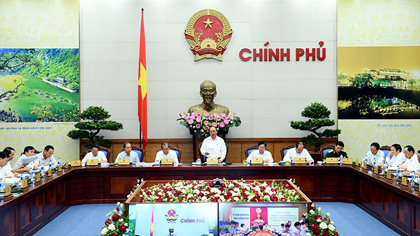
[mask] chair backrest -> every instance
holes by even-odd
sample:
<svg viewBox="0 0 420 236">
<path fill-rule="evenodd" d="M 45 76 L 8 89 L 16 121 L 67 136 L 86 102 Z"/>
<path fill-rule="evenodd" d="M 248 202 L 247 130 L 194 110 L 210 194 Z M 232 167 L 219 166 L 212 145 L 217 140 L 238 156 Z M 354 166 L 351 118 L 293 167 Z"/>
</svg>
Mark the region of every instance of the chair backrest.
<svg viewBox="0 0 420 236">
<path fill-rule="evenodd" d="M 138 156 L 140 162 L 143 162 L 145 153 L 145 150 L 134 145 L 131 145 L 132 149 L 132 151 L 136 153 Z M 121 150 L 124 151 L 124 148 Z"/>
<path fill-rule="evenodd" d="M 199 149 L 199 154 L 202 161 L 203 162 L 205 161 L 206 157 L 205 155 L 202 155 L 200 150 L 201 150 L 202 143 L 200 143 L 198 147 Z M 229 148 L 227 147 L 229 147 L 227 143 L 225 143 L 226 149 L 226 155 L 225 162 L 228 154 L 228 152 Z"/>
<path fill-rule="evenodd" d="M 258 145 L 253 145 L 245 149 L 245 160 L 253 151 L 258 150 L 259 150 Z M 268 150 L 267 147 L 265 150 L 269 151 Z"/>
<path fill-rule="evenodd" d="M 335 147 L 335 145 L 333 144 L 329 144 L 325 146 L 320 149 L 321 159 L 325 159 L 324 158 L 327 152 L 334 149 Z"/>
<path fill-rule="evenodd" d="M 176 153 L 178 160 L 179 163 L 181 163 L 182 150 L 174 146 L 169 145 L 169 149 L 174 151 Z M 160 151 L 161 151 L 161 149 L 157 150 Z"/>
<path fill-rule="evenodd" d="M 286 155 L 288 150 L 292 148 L 294 148 L 297 146 L 294 144 L 290 144 L 282 148 L 280 152 L 281 152 L 282 161 L 284 159 L 285 155 Z"/>
<path fill-rule="evenodd" d="M 101 146 L 99 146 L 99 151 L 104 153 L 104 154 L 108 161 L 109 161 L 110 148 L 109 150 L 108 148 Z M 87 152 L 88 153 L 92 151 L 92 149 L 88 149 Z"/>
<path fill-rule="evenodd" d="M 389 153 L 391 149 L 391 147 L 386 145 L 381 147 L 380 146 L 380 151 L 381 149 L 384 153 L 384 158 L 386 158 Z"/>
</svg>

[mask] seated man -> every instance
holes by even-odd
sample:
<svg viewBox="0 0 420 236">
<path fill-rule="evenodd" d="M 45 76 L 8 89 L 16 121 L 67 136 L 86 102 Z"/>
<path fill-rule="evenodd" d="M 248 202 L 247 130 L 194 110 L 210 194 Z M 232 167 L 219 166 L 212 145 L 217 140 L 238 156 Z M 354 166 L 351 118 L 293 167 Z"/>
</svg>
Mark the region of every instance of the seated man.
<svg viewBox="0 0 420 236">
<path fill-rule="evenodd" d="M 301 223 L 297 221 L 297 222 L 294 223 L 294 227 L 292 231 L 292 235 L 300 236 L 301 234 L 300 235 L 301 229 Z"/>
<path fill-rule="evenodd" d="M 380 147 L 378 143 L 377 142 L 373 142 L 370 146 L 370 150 L 366 155 L 366 156 L 368 159 L 368 164 L 370 164 L 370 166 L 373 162 L 375 158 L 376 159 L 376 163 L 379 164 L 383 164 L 384 162 L 384 155 L 383 151 L 379 150 Z"/>
<path fill-rule="evenodd" d="M 229 234 L 232 235 L 237 235 L 239 230 L 236 228 L 236 223 L 235 221 L 231 221 L 230 224 L 231 224 L 229 228 L 228 229 Z"/>
<path fill-rule="evenodd" d="M 6 168 L 11 171 L 14 175 L 15 177 L 21 172 L 27 171 L 24 169 L 20 169 L 12 170 L 12 168 L 10 164 L 10 161 L 13 160 L 15 151 L 12 147 L 7 147 L 2 151 L 5 152 L 8 156 L 8 160 L 7 165 L 3 168 Z M 29 169 L 28 170 L 29 172 Z"/>
<path fill-rule="evenodd" d="M 97 159 L 98 161 L 98 163 L 107 163 L 107 158 L 106 158 L 104 153 L 99 151 L 99 146 L 95 145 L 92 147 L 92 151 L 86 154 L 82 161 L 84 163 L 88 162 L 86 161 L 88 160 Z"/>
<path fill-rule="evenodd" d="M 123 146 L 124 151 L 123 151 L 120 153 L 118 155 L 115 161 L 115 163 L 119 163 L 117 162 L 121 159 L 130 159 L 130 163 L 135 164 L 141 163 L 140 162 L 139 158 L 136 152 L 132 151 L 132 147 L 130 143 L 129 142 L 125 142 Z"/>
<path fill-rule="evenodd" d="M 305 235 L 307 230 L 308 230 L 309 226 L 309 220 L 307 219 L 305 219 L 305 221 L 301 223 L 300 233 L 301 235 Z"/>
<path fill-rule="evenodd" d="M 286 161 L 293 162 L 294 158 L 305 158 L 306 162 L 309 163 L 313 162 L 314 161 L 310 154 L 309 154 L 308 150 L 304 148 L 304 146 L 303 142 L 297 142 L 295 148 L 292 148 L 288 150 L 283 160 L 284 161 Z"/>
<path fill-rule="evenodd" d="M 228 229 L 225 228 L 224 225 L 219 224 L 219 236 L 229 236 L 229 232 Z"/>
<path fill-rule="evenodd" d="M 177 165 L 178 165 L 178 160 L 177 155 L 175 151 L 169 149 L 169 143 L 167 142 L 163 142 L 161 145 L 161 150 L 157 152 L 155 160 L 155 163 L 160 163 L 161 160 L 165 158 L 170 158 L 172 159 L 174 164 Z"/>
<path fill-rule="evenodd" d="M 327 158 L 333 158 L 340 157 L 341 154 L 343 157 L 344 158 L 348 158 L 347 153 L 343 150 L 344 146 L 344 143 L 342 141 L 338 141 L 336 144 L 335 148 L 332 150 L 328 151 L 324 157 L 324 159 Z"/>
<path fill-rule="evenodd" d="M 11 178 L 15 177 L 14 175 L 9 168 L 6 167 L 9 158 L 7 153 L 3 152 L 0 152 L 0 178 Z M 5 182 L 7 182 L 6 180 Z"/>
<path fill-rule="evenodd" d="M 406 161 L 399 168 L 403 170 L 402 174 L 409 174 L 413 171 L 417 172 L 419 165 L 418 157 L 417 159 L 416 157 L 414 148 L 410 145 L 408 145 L 404 147 L 404 151 L 403 151 L 406 158 Z"/>
<path fill-rule="evenodd" d="M 36 158 L 33 162 L 34 169 L 37 169 L 38 167 L 45 166 L 49 166 L 50 162 L 51 162 L 53 168 L 57 166 L 57 162 L 53 155 L 54 151 L 54 147 L 50 145 L 48 145 L 44 148 L 43 152 L 37 154 L 37 160 Z"/>
<path fill-rule="evenodd" d="M 207 157 L 208 158 L 218 158 L 220 163 L 225 160 L 226 154 L 226 145 L 223 139 L 217 136 L 217 130 L 215 127 L 211 127 L 210 130 L 210 137 L 205 138 L 202 144 L 200 151 L 202 155 Z M 211 148 L 214 149 L 216 154 L 216 156 L 209 156 L 210 154 L 207 150 Z"/>
<path fill-rule="evenodd" d="M 287 235 L 291 233 L 290 229 L 290 225 L 288 224 L 286 224 L 283 229 L 283 230 L 280 231 L 280 234 L 284 235 L 283 234 Z"/>
<path fill-rule="evenodd" d="M 406 160 L 405 154 L 401 152 L 402 150 L 401 145 L 399 144 L 393 144 L 391 147 L 391 151 L 390 151 L 385 159 L 385 163 L 388 163 L 389 166 L 393 166 L 402 165 Z M 378 166 L 383 166 L 386 164 L 381 164 Z"/>
<path fill-rule="evenodd" d="M 30 157 L 34 155 L 34 150 L 35 150 L 33 146 L 26 146 L 24 149 L 24 154 L 22 154 L 18 160 L 16 162 L 13 168 L 14 169 L 21 169 L 27 166 L 27 171 L 29 171 L 29 168 L 32 167 L 33 167 L 33 162 L 29 163 L 23 163 L 23 158 Z"/>
<path fill-rule="evenodd" d="M 252 151 L 250 155 L 247 157 L 246 161 L 247 163 L 251 163 L 251 160 L 254 158 L 263 158 L 263 162 L 266 163 L 273 163 L 273 159 L 271 154 L 270 152 L 266 150 L 267 143 L 264 141 L 260 141 L 258 144 L 258 150 L 256 150 Z"/>
</svg>

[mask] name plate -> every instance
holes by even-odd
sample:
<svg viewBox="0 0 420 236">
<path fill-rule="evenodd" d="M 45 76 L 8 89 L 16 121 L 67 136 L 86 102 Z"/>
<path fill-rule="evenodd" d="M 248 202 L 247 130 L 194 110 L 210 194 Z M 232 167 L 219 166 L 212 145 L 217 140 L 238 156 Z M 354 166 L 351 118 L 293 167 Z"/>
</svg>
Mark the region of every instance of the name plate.
<svg viewBox="0 0 420 236">
<path fill-rule="evenodd" d="M 365 162 L 363 162 L 363 169 L 367 169 L 367 163 Z"/>
<path fill-rule="evenodd" d="M 25 177 L 22 181 L 22 187 L 20 188 L 27 188 L 28 187 L 27 180 Z"/>
<path fill-rule="evenodd" d="M 218 158 L 207 158 L 207 161 L 206 161 L 208 165 L 217 165 L 218 163 Z"/>
<path fill-rule="evenodd" d="M 50 176 L 48 177 L 52 176 L 52 168 L 49 168 L 47 174 L 47 176 Z"/>
<path fill-rule="evenodd" d="M 402 183 L 403 185 L 407 185 L 407 177 L 402 176 Z"/>
<path fill-rule="evenodd" d="M 172 165 L 173 163 L 173 159 L 171 158 L 164 158 L 162 159 L 161 160 L 161 165 Z"/>
<path fill-rule="evenodd" d="M 119 159 L 118 161 L 118 165 L 129 165 L 130 163 L 130 159 L 128 158 L 124 159 Z"/>
<path fill-rule="evenodd" d="M 251 164 L 263 164 L 263 158 L 259 157 L 256 157 L 251 159 Z"/>
<path fill-rule="evenodd" d="M 75 161 L 71 161 L 71 165 L 72 167 L 76 167 L 81 166 L 81 161 L 79 160 L 73 160 Z"/>
<path fill-rule="evenodd" d="M 391 179 L 390 180 L 392 179 L 391 171 L 387 171 L 387 179 Z"/>
<path fill-rule="evenodd" d="M 89 166 L 97 166 L 98 164 L 98 160 L 96 159 L 89 159 L 88 161 L 87 159 L 86 165 Z"/>
<path fill-rule="evenodd" d="M 11 195 L 11 185 L 10 185 L 6 187 L 5 188 L 5 196 L 7 196 Z"/>
<path fill-rule="evenodd" d="M 337 164 L 337 159 L 339 158 L 326 158 L 326 163 L 329 164 Z"/>
<path fill-rule="evenodd" d="M 358 166 L 359 166 L 359 160 L 357 158 L 355 161 L 355 165 Z"/>
<path fill-rule="evenodd" d="M 374 166 L 374 174 L 378 174 L 378 166 Z"/>
<path fill-rule="evenodd" d="M 343 164 L 350 165 L 354 164 L 353 163 L 353 159 L 351 158 L 343 158 Z"/>
<path fill-rule="evenodd" d="M 36 182 L 40 182 L 41 180 L 41 173 L 37 173 L 36 176 Z"/>
<path fill-rule="evenodd" d="M 62 171 L 62 167 L 61 162 L 58 166 L 58 171 L 61 172 Z"/>
<path fill-rule="evenodd" d="M 304 158 L 294 158 L 294 164 L 306 164 L 306 159 Z"/>
</svg>

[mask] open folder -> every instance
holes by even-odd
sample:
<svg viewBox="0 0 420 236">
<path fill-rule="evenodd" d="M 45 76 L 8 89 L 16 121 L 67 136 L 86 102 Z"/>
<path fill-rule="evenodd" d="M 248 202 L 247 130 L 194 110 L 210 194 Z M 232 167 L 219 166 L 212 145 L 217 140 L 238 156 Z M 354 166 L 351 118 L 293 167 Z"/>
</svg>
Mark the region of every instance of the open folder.
<svg viewBox="0 0 420 236">
<path fill-rule="evenodd" d="M 28 164 L 38 158 L 37 157 L 35 154 L 35 156 L 25 157 L 22 158 L 22 163 L 27 164 Z"/>
</svg>

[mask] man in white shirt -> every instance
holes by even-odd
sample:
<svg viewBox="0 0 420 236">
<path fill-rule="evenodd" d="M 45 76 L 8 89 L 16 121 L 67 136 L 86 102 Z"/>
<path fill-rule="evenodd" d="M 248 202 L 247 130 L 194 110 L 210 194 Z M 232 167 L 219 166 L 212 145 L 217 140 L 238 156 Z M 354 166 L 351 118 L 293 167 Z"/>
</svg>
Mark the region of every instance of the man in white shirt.
<svg viewBox="0 0 420 236">
<path fill-rule="evenodd" d="M 99 146 L 95 145 L 92 147 L 92 151 L 86 154 L 82 161 L 84 163 L 88 162 L 86 161 L 88 160 L 97 159 L 98 161 L 98 163 L 107 163 L 107 158 L 106 158 L 104 153 L 99 151 Z"/>
<path fill-rule="evenodd" d="M 54 151 L 54 147 L 50 145 L 48 145 L 44 148 L 43 152 L 37 154 L 37 160 L 36 158 L 33 162 L 34 169 L 37 169 L 38 167 L 45 166 L 49 166 L 50 162 L 51 162 L 53 168 L 57 166 L 57 162 L 53 155 Z"/>
<path fill-rule="evenodd" d="M 292 148 L 288 150 L 283 160 L 283 161 L 287 161 L 291 162 L 295 159 L 293 158 L 305 158 L 306 162 L 309 163 L 314 162 L 313 158 L 312 158 L 307 149 L 304 148 L 304 146 L 303 142 L 297 142 L 295 148 Z"/>
<path fill-rule="evenodd" d="M 223 139 L 217 136 L 217 130 L 215 127 L 211 127 L 210 130 L 210 137 L 207 137 L 203 142 L 200 151 L 202 155 L 207 157 L 208 158 L 218 158 L 220 163 L 225 160 L 226 154 L 226 145 Z M 208 151 L 209 147 L 215 150 L 215 156 L 211 156 L 209 152 Z"/>
<path fill-rule="evenodd" d="M 23 163 L 23 158 L 30 157 L 34 156 L 34 150 L 35 150 L 33 146 L 26 146 L 24 149 L 24 154 L 22 154 L 18 160 L 16 162 L 13 168 L 14 169 L 23 169 L 21 168 L 27 167 L 27 171 L 29 171 L 29 168 L 32 167 L 33 167 L 33 162 L 29 163 Z"/>
<path fill-rule="evenodd" d="M 24 169 L 20 169 L 12 170 L 12 168 L 10 164 L 10 161 L 13 160 L 15 151 L 16 150 L 11 147 L 7 147 L 2 151 L 5 152 L 8 156 L 8 161 L 5 167 L 3 168 L 6 168 L 13 173 L 15 177 L 21 172 L 22 172 L 26 171 Z"/>
<path fill-rule="evenodd" d="M 3 178 L 13 178 L 14 176 L 10 169 L 6 167 L 6 166 L 8 162 L 8 154 L 4 152 L 0 152 L 0 177 Z"/>
<path fill-rule="evenodd" d="M 247 163 L 251 163 L 251 160 L 254 158 L 263 158 L 263 162 L 266 163 L 273 163 L 273 160 L 272 156 L 270 152 L 266 150 L 267 143 L 264 141 L 260 141 L 258 144 L 258 150 L 256 150 L 252 151 L 250 155 L 247 157 L 246 161 Z"/>
<path fill-rule="evenodd" d="M 375 142 L 370 145 L 370 150 L 366 155 L 366 156 L 368 159 L 368 164 L 370 164 L 370 166 L 373 162 L 375 158 L 376 159 L 376 163 L 379 164 L 383 164 L 384 162 L 384 155 L 383 151 L 379 150 L 380 147 L 378 143 L 376 142 Z"/>
<path fill-rule="evenodd" d="M 402 173 L 405 174 L 409 174 L 413 171 L 417 171 L 419 165 L 418 158 L 416 157 L 414 148 L 410 145 L 408 145 L 404 147 L 404 151 L 403 151 L 406 158 L 406 161 L 400 167 L 403 171 Z M 404 171 L 405 169 L 407 171 Z"/>
<path fill-rule="evenodd" d="M 388 163 L 389 166 L 395 166 L 401 165 L 405 162 L 406 158 L 404 154 L 400 151 L 402 151 L 401 145 L 397 144 L 393 144 L 391 147 L 391 150 L 387 156 L 385 160 L 385 163 Z M 379 166 L 384 166 L 384 164 L 380 164 Z"/>
<path fill-rule="evenodd" d="M 161 150 L 157 152 L 155 160 L 156 163 L 160 163 L 161 160 L 165 158 L 170 158 L 172 159 L 174 164 L 177 165 L 178 165 L 178 159 L 177 155 L 175 151 L 169 149 L 169 143 L 167 142 L 163 142 L 161 145 Z"/>
<path fill-rule="evenodd" d="M 118 163 L 120 159 L 130 159 L 130 163 L 135 164 L 141 163 L 140 162 L 139 158 L 137 154 L 137 153 L 132 151 L 132 146 L 129 142 L 125 142 L 123 146 L 124 151 L 123 151 L 120 153 L 118 155 L 115 161 L 115 163 Z"/>
</svg>

